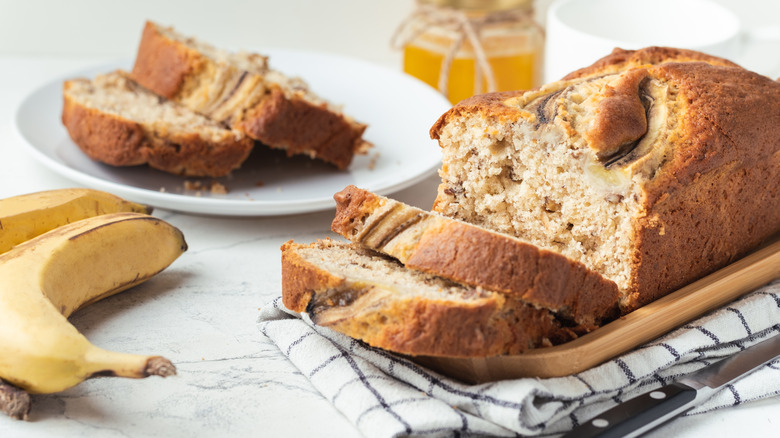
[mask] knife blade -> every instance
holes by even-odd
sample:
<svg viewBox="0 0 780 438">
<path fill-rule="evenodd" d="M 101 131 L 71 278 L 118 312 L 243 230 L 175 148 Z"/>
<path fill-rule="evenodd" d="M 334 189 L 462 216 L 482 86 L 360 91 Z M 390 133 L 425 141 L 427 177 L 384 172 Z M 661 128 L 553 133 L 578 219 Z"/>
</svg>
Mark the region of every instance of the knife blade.
<svg viewBox="0 0 780 438">
<path fill-rule="evenodd" d="M 636 437 L 684 413 L 709 399 L 723 387 L 758 368 L 780 357 L 780 334 L 770 338 L 743 350 L 734 355 L 709 365 L 672 383 L 640 395 L 616 406 L 600 414 L 569 432 L 563 437 L 593 438 Z"/>
</svg>

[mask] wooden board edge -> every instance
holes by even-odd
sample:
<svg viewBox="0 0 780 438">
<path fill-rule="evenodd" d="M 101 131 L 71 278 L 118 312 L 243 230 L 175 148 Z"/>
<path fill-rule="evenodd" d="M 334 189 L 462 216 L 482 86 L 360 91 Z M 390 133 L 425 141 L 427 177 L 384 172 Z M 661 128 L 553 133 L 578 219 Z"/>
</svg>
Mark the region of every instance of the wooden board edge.
<svg viewBox="0 0 780 438">
<path fill-rule="evenodd" d="M 529 351 L 521 355 L 480 358 L 460 358 L 419 356 L 410 359 L 442 374 L 470 383 L 482 383 L 500 380 L 528 377 L 546 378 L 567 376 L 591 368 L 653 340 L 768 283 L 780 277 L 780 233 L 759 249 L 737 261 L 705 277 L 596 330 L 573 341 L 561 345 Z"/>
</svg>

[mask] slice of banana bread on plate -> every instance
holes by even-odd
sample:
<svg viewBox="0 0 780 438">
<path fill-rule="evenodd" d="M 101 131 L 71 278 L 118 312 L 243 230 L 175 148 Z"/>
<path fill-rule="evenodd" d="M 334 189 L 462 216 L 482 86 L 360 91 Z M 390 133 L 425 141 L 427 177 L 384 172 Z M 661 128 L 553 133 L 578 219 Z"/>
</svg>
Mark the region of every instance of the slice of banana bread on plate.
<svg viewBox="0 0 780 438">
<path fill-rule="evenodd" d="M 63 89 L 64 101 L 62 121 L 75 144 L 92 159 L 114 166 L 132 166 L 146 164 L 154 168 L 175 174 L 199 177 L 221 177 L 240 167 L 251 151 L 254 141 L 239 131 L 229 129 L 176 103 L 160 97 L 145 89 L 128 77 L 126 72 L 116 71 L 96 76 L 93 80 L 83 78 L 65 81 Z"/>
<path fill-rule="evenodd" d="M 343 114 L 339 108 L 316 95 L 302 79 L 289 77 L 270 68 L 267 57 L 255 53 L 226 51 L 152 22 L 146 22 L 132 72 L 132 78 L 157 94 L 178 102 L 214 120 L 244 132 L 249 136 L 272 148 L 284 149 L 288 155 L 301 154 L 326 161 L 341 169 L 348 168 L 355 153 L 365 153 L 371 145 L 361 137 L 367 126 Z"/>
</svg>

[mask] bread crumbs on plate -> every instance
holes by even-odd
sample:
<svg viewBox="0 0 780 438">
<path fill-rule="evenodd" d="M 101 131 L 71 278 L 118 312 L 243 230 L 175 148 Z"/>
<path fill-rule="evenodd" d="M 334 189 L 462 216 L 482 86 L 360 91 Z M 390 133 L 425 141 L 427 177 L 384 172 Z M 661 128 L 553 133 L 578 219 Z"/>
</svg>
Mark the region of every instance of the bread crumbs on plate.
<svg viewBox="0 0 780 438">
<path fill-rule="evenodd" d="M 376 153 L 372 155 L 368 164 L 368 169 L 373 171 L 376 167 L 377 162 L 380 156 L 380 152 L 376 152 Z"/>
<path fill-rule="evenodd" d="M 208 183 L 204 183 L 203 181 L 197 181 L 186 180 L 184 183 L 184 189 L 188 191 L 195 191 L 197 196 L 201 196 L 202 191 L 207 190 L 212 194 L 226 194 L 229 192 L 226 186 L 216 181 L 212 181 Z"/>
</svg>

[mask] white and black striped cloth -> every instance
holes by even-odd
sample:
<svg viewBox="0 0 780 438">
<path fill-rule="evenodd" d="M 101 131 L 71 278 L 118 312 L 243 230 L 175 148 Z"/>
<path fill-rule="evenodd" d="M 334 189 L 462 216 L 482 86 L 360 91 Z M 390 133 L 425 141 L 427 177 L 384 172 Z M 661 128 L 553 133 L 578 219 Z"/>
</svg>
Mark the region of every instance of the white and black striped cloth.
<svg viewBox="0 0 780 438">
<path fill-rule="evenodd" d="M 306 319 L 285 309 L 279 297 L 262 309 L 258 326 L 329 401 L 365 435 L 373 437 L 422 436 L 494 436 L 553 435 L 564 432 L 622 401 L 678 378 L 780 332 L 780 281 L 776 281 L 722 308 L 635 350 L 592 369 L 567 377 L 545 379 L 527 378 L 476 385 L 467 385 L 435 373 L 407 360 L 371 347 L 323 327 L 314 326 Z M 692 415 L 780 394 L 780 361 L 775 361 L 723 389 L 710 400 L 687 414 Z"/>
</svg>

